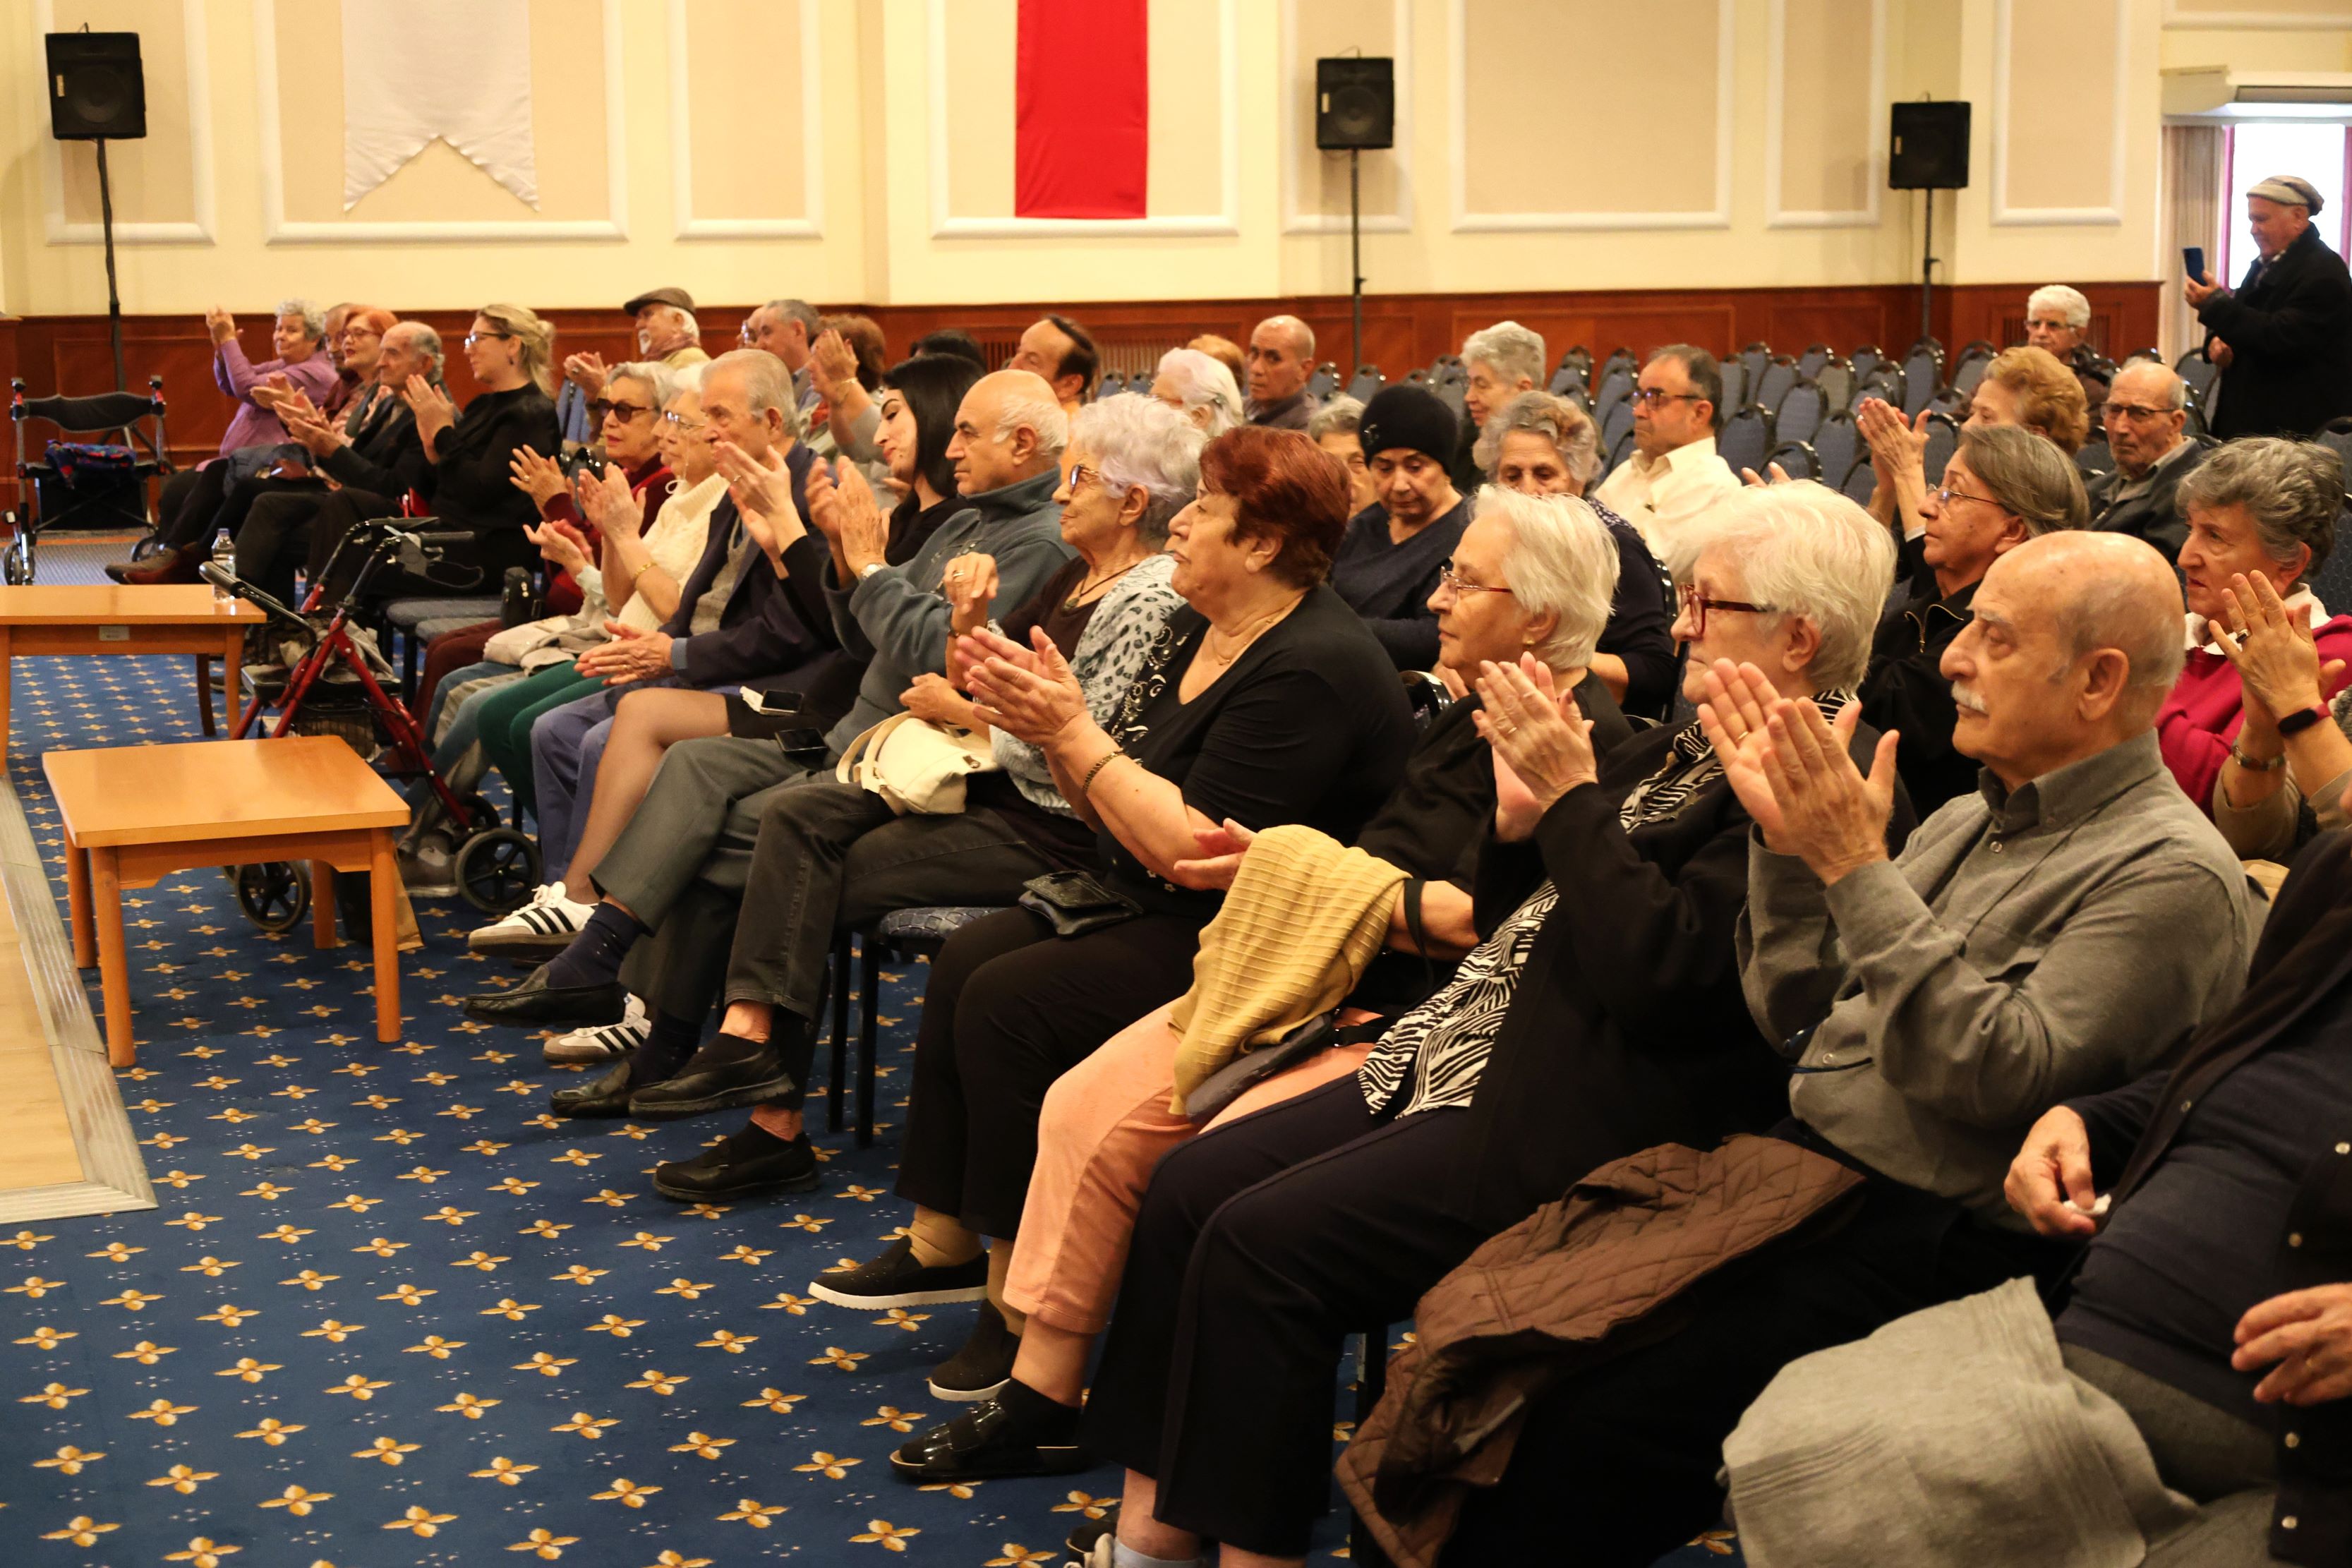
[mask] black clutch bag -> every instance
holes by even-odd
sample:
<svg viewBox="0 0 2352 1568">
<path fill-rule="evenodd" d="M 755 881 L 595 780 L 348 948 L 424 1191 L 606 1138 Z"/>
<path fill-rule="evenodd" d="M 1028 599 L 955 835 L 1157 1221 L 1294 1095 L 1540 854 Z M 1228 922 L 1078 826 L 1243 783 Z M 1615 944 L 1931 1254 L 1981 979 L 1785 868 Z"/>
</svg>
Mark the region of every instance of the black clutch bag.
<svg viewBox="0 0 2352 1568">
<path fill-rule="evenodd" d="M 1085 871 L 1060 871 L 1035 878 L 1024 883 L 1019 905 L 1046 920 L 1056 936 L 1073 939 L 1143 914 L 1141 907 Z"/>
<path fill-rule="evenodd" d="M 1196 1123 L 1205 1123 L 1224 1110 L 1248 1088 L 1302 1059 L 1338 1043 L 1337 1008 L 1310 1017 L 1274 1042 L 1236 1057 L 1184 1097 L 1185 1116 Z"/>
</svg>

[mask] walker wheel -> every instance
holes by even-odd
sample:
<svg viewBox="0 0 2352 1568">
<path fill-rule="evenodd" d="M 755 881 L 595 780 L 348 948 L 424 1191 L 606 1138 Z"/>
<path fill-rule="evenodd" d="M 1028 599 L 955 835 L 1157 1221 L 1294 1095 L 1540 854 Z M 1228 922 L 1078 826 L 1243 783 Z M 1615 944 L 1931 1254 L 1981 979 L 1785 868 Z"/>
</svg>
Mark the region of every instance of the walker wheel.
<svg viewBox="0 0 2352 1568">
<path fill-rule="evenodd" d="M 21 547 L 20 543 L 12 542 L 0 555 L 0 580 L 9 586 L 27 585 L 32 580 L 28 552 Z"/>
<path fill-rule="evenodd" d="M 461 804 L 465 808 L 467 826 L 470 831 L 478 833 L 498 829 L 501 825 L 501 817 L 497 808 L 485 795 L 476 793 L 462 797 Z"/>
<path fill-rule="evenodd" d="M 461 896 L 480 910 L 496 916 L 508 913 L 526 903 L 540 884 L 541 859 L 540 848 L 533 837 L 512 828 L 498 828 L 474 835 L 460 847 L 452 870 Z"/>
<path fill-rule="evenodd" d="M 294 929 L 308 911 L 310 897 L 310 880 L 293 862 L 268 862 L 240 865 L 234 874 L 238 903 L 249 920 L 263 931 L 277 933 Z"/>
<path fill-rule="evenodd" d="M 138 541 L 132 547 L 131 558 L 134 562 L 144 561 L 161 552 L 165 548 L 161 534 L 151 532 Z"/>
</svg>

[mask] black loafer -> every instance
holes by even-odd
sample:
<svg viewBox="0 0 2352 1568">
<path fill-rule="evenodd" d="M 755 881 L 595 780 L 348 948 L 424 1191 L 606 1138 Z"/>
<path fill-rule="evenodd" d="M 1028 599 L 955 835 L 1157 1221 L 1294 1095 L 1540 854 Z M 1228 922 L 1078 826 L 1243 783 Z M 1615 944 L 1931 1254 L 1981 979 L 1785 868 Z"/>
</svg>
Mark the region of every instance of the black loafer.
<svg viewBox="0 0 2352 1568">
<path fill-rule="evenodd" d="M 805 1135 L 787 1142 L 753 1126 L 733 1134 L 692 1160 L 658 1164 L 653 1173 L 653 1186 L 659 1195 L 683 1202 L 741 1199 L 815 1189 L 820 1184 L 817 1158 Z"/>
<path fill-rule="evenodd" d="M 550 1109 L 555 1115 L 577 1119 L 625 1117 L 628 1113 L 633 1089 L 633 1063 L 624 1059 L 590 1082 L 557 1089 L 550 1097 Z"/>
<path fill-rule="evenodd" d="M 1099 1519 L 1082 1518 L 1066 1539 L 1066 1550 L 1071 1558 L 1084 1563 L 1095 1551 L 1097 1542 L 1116 1532 L 1120 1503 L 1115 1500 L 1108 1506 Z"/>
<path fill-rule="evenodd" d="M 1076 1439 L 1079 1409 L 1058 1405 L 1017 1384 L 1008 1385 L 1004 1394 L 975 1405 L 969 1412 L 910 1441 L 891 1454 L 891 1465 L 897 1477 L 912 1484 L 928 1485 L 1025 1477 L 1067 1475 L 1091 1468 L 1092 1461 Z"/>
<path fill-rule="evenodd" d="M 924 1267 L 914 1258 L 911 1238 L 902 1235 L 874 1260 L 819 1275 L 808 1287 L 810 1294 L 824 1301 L 857 1310 L 882 1310 L 889 1308 L 985 1301 L 988 1261 L 984 1251 L 961 1264 Z"/>
<path fill-rule="evenodd" d="M 765 1103 L 787 1096 L 796 1086 L 772 1043 L 752 1042 L 721 1033 L 701 1050 L 674 1077 L 638 1090 L 630 1100 L 630 1115 L 642 1120 L 667 1120 Z"/>
<path fill-rule="evenodd" d="M 1020 1335 L 1013 1331 L 994 1304 L 982 1300 L 973 1330 L 956 1352 L 930 1373 L 926 1384 L 934 1398 L 953 1401 L 982 1401 L 998 1396 L 1010 1385 L 1020 1346 Z"/>
<path fill-rule="evenodd" d="M 467 998 L 461 1006 L 464 1016 L 477 1021 L 526 1027 L 586 1027 L 620 1022 L 625 1015 L 626 989 L 616 981 L 584 986 L 554 986 L 548 984 L 546 966 L 541 964 L 519 986 L 508 992 L 479 994 Z"/>
</svg>

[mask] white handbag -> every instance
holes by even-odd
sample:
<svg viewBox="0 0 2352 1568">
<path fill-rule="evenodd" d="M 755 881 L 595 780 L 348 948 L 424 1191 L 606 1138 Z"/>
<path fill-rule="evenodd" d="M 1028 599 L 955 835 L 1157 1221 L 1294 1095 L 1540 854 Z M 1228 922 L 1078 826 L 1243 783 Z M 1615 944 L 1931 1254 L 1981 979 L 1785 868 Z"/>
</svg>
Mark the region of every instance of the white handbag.
<svg viewBox="0 0 2352 1568">
<path fill-rule="evenodd" d="M 835 772 L 838 782 L 854 783 L 881 797 L 898 815 L 949 815 L 964 810 L 966 779 L 971 774 L 998 769 L 989 743 L 971 731 L 942 726 L 903 712 L 880 721 L 849 742 Z"/>
</svg>

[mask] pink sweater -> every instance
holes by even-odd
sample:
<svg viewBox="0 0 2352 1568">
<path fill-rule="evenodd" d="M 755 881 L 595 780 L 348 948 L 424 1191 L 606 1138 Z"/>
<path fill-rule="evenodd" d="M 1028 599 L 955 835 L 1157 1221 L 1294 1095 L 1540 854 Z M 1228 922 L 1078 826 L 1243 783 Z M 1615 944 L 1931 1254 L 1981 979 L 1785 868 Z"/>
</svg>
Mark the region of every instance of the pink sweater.
<svg viewBox="0 0 2352 1568">
<path fill-rule="evenodd" d="M 238 406 L 219 448 L 222 457 L 246 447 L 280 444 L 289 437 L 277 416 L 255 405 L 250 396 L 253 386 L 272 374 L 284 373 L 293 385 L 306 394 L 315 405 L 325 406 L 334 389 L 337 378 L 333 364 L 323 349 L 300 363 L 272 360 L 257 365 L 249 362 L 241 344 L 234 338 L 217 347 L 214 356 L 215 377 L 222 391 L 238 401 Z"/>
<path fill-rule="evenodd" d="M 2186 795 L 2210 816 L 2213 790 L 2230 747 L 2243 721 L 2241 679 L 2225 657 L 2200 647 L 2189 652 L 2182 673 L 2159 711 L 2157 725 L 2163 759 Z M 2339 658 L 2352 667 L 2352 616 L 2337 615 L 2318 626 L 2315 636 L 2322 665 Z M 2328 692 L 2331 697 L 2347 682 L 2341 676 Z"/>
</svg>

